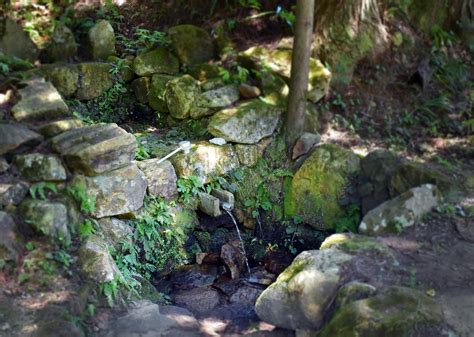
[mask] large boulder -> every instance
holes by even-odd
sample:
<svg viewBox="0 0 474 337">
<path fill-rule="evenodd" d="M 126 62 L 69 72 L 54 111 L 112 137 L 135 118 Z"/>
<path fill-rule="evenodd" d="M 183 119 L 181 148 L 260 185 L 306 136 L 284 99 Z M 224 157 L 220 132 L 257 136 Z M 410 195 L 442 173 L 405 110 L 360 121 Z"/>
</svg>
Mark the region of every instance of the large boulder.
<svg viewBox="0 0 474 337">
<path fill-rule="evenodd" d="M 109 252 L 108 244 L 98 235 L 90 235 L 81 246 L 78 253 L 80 265 L 83 273 L 90 279 L 96 282 L 101 283 L 114 281 L 117 277 L 121 277 L 120 272 Z"/>
<path fill-rule="evenodd" d="M 51 139 L 52 148 L 63 156 L 68 166 L 72 171 L 88 175 L 96 175 L 128 165 L 134 159 L 136 148 L 137 147 L 135 137 L 115 124 L 97 124 L 80 128 L 76 128 L 63 133 Z"/>
<path fill-rule="evenodd" d="M 26 87 L 19 90 L 20 100 L 12 109 L 12 112 L 14 119 L 20 122 L 26 122 L 46 120 L 61 117 L 65 117 L 70 115 L 68 107 L 57 90 L 51 83 L 47 82 L 42 78 L 33 78 L 25 81 Z"/>
<path fill-rule="evenodd" d="M 82 63 L 78 65 L 79 75 L 79 82 L 78 89 L 75 96 L 80 100 L 88 100 L 96 98 L 103 94 L 113 86 L 113 76 L 110 71 L 111 65 L 107 63 L 92 62 L 90 63 Z"/>
<path fill-rule="evenodd" d="M 360 168 L 360 160 L 353 152 L 332 144 L 324 144 L 317 147 L 298 170 L 287 185 L 285 200 L 285 215 L 290 216 L 299 215 L 303 217 L 303 221 L 316 228 L 328 230 L 329 229 L 335 229 L 336 224 L 344 215 L 344 209 L 340 206 L 339 198 L 350 185 L 352 176 L 358 173 Z"/>
<path fill-rule="evenodd" d="M 207 183 L 212 180 L 212 176 L 222 176 L 239 167 L 239 162 L 232 145 L 229 144 L 221 146 L 211 144 L 207 142 L 199 142 L 193 146 L 189 154 L 180 153 L 174 156 L 171 160 L 173 163 L 179 177 L 197 176 L 203 183 Z"/>
<path fill-rule="evenodd" d="M 24 125 L 20 124 L 0 124 L 0 155 L 7 153 L 16 149 L 20 150 L 24 146 L 36 145 L 42 141 L 43 137 L 39 134 L 31 130 Z"/>
<path fill-rule="evenodd" d="M 163 74 L 174 75 L 179 72 L 179 62 L 177 58 L 171 54 L 169 50 L 165 48 L 158 48 L 138 55 L 133 61 L 132 68 L 138 76 L 147 76 L 155 74 Z"/>
<path fill-rule="evenodd" d="M 208 32 L 201 28 L 191 25 L 181 25 L 170 28 L 168 34 L 171 40 L 172 46 L 181 63 L 191 66 L 197 64 L 206 62 L 210 60 L 214 57 L 215 53 L 213 42 Z"/>
<path fill-rule="evenodd" d="M 8 214 L 0 211 L 0 231 L 2 234 L 0 237 L 0 260 L 17 262 L 21 249 L 20 238 L 17 231 L 15 222 L 12 217 Z"/>
<path fill-rule="evenodd" d="M 45 155 L 38 153 L 29 153 L 31 154 L 17 155 L 14 159 L 14 164 L 19 171 L 22 177 L 31 182 L 50 181 L 63 181 L 67 179 L 66 171 L 59 158 L 54 155 Z"/>
<path fill-rule="evenodd" d="M 48 54 L 50 62 L 66 61 L 71 59 L 76 56 L 77 50 L 77 45 L 75 40 L 74 35 L 70 29 L 63 23 L 59 22 L 56 26 L 51 36 L 50 43 L 47 49 Z"/>
<path fill-rule="evenodd" d="M 168 82 L 176 78 L 173 76 L 158 74 L 152 76 L 151 81 L 149 81 L 149 88 L 146 99 L 151 107 L 155 110 L 159 112 L 166 112 L 169 110 L 165 99 L 165 95 Z"/>
<path fill-rule="evenodd" d="M 90 214 L 97 218 L 125 214 L 138 210 L 143 206 L 143 202 L 147 186 L 146 178 L 134 163 L 131 165 L 109 172 L 100 176 L 88 177 L 80 175 L 75 176 L 71 184 L 73 186 L 85 186 L 87 193 L 96 200 L 95 210 Z"/>
<path fill-rule="evenodd" d="M 227 141 L 246 144 L 255 144 L 263 138 L 267 137 L 273 134 L 278 124 L 282 110 L 274 105 L 269 104 L 257 99 L 256 99 L 239 104 L 232 108 L 222 110 L 211 117 L 208 127 L 208 130 L 213 136 L 223 138 Z"/>
<path fill-rule="evenodd" d="M 90 29 L 88 34 L 88 38 L 91 48 L 91 53 L 94 60 L 106 60 L 110 56 L 116 55 L 115 44 L 115 36 L 113 28 L 110 23 L 106 20 L 100 20 Z"/>
<path fill-rule="evenodd" d="M 79 119 L 72 118 L 70 119 L 63 119 L 49 122 L 40 126 L 38 130 L 42 135 L 48 138 L 53 137 L 70 130 L 77 128 L 83 127 L 84 123 Z"/>
<path fill-rule="evenodd" d="M 359 231 L 366 234 L 373 235 L 390 232 L 400 232 L 405 228 L 413 225 L 416 221 L 421 219 L 427 213 L 437 206 L 441 199 L 439 191 L 434 185 L 427 184 L 419 187 L 413 188 L 393 199 L 385 202 L 368 212 L 364 217 L 359 227 Z"/>
<path fill-rule="evenodd" d="M 184 76 L 173 79 L 168 82 L 166 86 L 165 98 L 171 117 L 178 119 L 184 119 L 189 117 L 192 109 L 196 100 L 199 96 L 201 92 L 198 82 L 194 78 L 189 75 L 184 75 Z"/>
<path fill-rule="evenodd" d="M 137 162 L 137 164 L 146 177 L 148 186 L 147 190 L 150 195 L 160 196 L 166 199 L 172 199 L 178 196 L 177 185 L 177 177 L 173 166 L 170 161 L 165 161 L 158 163 L 161 159 L 151 159 Z"/>
<path fill-rule="evenodd" d="M 38 48 L 30 38 L 27 32 L 23 30 L 21 26 L 11 19 L 7 18 L 6 20 L 0 20 L 0 51 L 8 56 L 12 56 L 33 62 L 38 58 L 39 52 Z"/>
<path fill-rule="evenodd" d="M 67 97 L 71 96 L 75 94 L 78 88 L 79 82 L 79 69 L 75 65 L 63 64 L 45 64 L 34 70 L 30 72 L 32 73 L 44 77 L 47 81 L 51 82 L 58 91 L 62 96 Z"/>
</svg>

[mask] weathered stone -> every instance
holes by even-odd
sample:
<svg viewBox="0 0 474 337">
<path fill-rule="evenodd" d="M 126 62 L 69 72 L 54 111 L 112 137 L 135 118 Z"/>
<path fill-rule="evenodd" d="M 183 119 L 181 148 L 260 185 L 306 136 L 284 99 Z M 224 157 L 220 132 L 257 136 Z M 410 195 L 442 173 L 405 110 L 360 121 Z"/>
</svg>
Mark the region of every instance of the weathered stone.
<svg viewBox="0 0 474 337">
<path fill-rule="evenodd" d="M 110 23 L 106 20 L 100 20 L 90 29 L 88 34 L 88 38 L 91 48 L 91 52 L 93 60 L 106 60 L 108 57 L 116 54 L 115 45 L 115 36 L 113 28 Z"/>
<path fill-rule="evenodd" d="M 188 68 L 188 74 L 189 74 L 199 81 L 202 82 L 212 79 L 219 78 L 220 68 L 218 65 L 214 64 L 204 63 L 202 63 L 200 64 L 193 65 Z"/>
<path fill-rule="evenodd" d="M 50 138 L 58 135 L 72 129 L 83 127 L 84 123 L 79 119 L 62 119 L 64 120 L 59 120 L 47 123 L 39 127 L 38 131 L 45 137 Z"/>
<path fill-rule="evenodd" d="M 166 199 L 171 199 L 176 198 L 178 194 L 177 187 L 177 177 L 173 166 L 170 161 L 165 161 L 159 164 L 157 164 L 160 159 L 151 159 L 138 162 L 137 165 L 144 174 L 147 180 L 148 188 L 148 194 L 153 195 L 160 196 Z"/>
<path fill-rule="evenodd" d="M 58 92 L 51 83 L 47 82 L 42 78 L 33 78 L 25 81 L 26 87 L 18 91 L 21 98 L 19 102 L 12 108 L 12 112 L 14 119 L 20 122 L 27 122 L 43 120 L 60 117 L 65 117 L 70 115 L 68 107 L 63 100 Z"/>
<path fill-rule="evenodd" d="M 72 171 L 88 175 L 96 175 L 128 165 L 134 159 L 136 148 L 137 147 L 135 137 L 116 125 L 117 124 L 98 124 L 70 130 L 50 139 L 54 150 L 61 154 Z"/>
<path fill-rule="evenodd" d="M 431 298 L 419 291 L 403 287 L 391 287 L 384 292 L 373 297 L 352 302 L 340 308 L 327 325 L 325 325 L 318 336 L 324 337 L 341 336 L 353 337 L 360 336 L 380 336 L 389 337 L 408 336 L 415 331 L 417 323 L 433 325 L 441 324 L 443 315 L 440 306 Z"/>
<path fill-rule="evenodd" d="M 79 72 L 78 68 L 74 65 L 64 64 L 46 64 L 30 72 L 34 74 L 44 77 L 47 81 L 51 82 L 58 91 L 63 97 L 67 97 L 71 96 L 75 94 L 78 88 L 79 82 Z"/>
<path fill-rule="evenodd" d="M 294 160 L 298 158 L 303 155 L 307 154 L 317 143 L 319 143 L 321 138 L 320 135 L 306 132 L 299 137 L 294 146 L 292 152 L 292 159 Z"/>
<path fill-rule="evenodd" d="M 134 80 L 131 85 L 132 89 L 133 90 L 138 101 L 143 104 L 148 103 L 148 98 L 150 87 L 150 78 L 148 77 L 141 77 L 139 78 Z"/>
<path fill-rule="evenodd" d="M 13 20 L 8 18 L 2 22 L 2 32 L 0 35 L 0 51 L 8 56 L 12 56 L 32 62 L 38 58 L 39 52 L 38 48 L 30 38 L 28 33 L 22 29 L 23 28 Z"/>
<path fill-rule="evenodd" d="M 228 209 L 232 210 L 234 207 L 235 202 L 234 197 L 234 196 L 231 192 L 224 190 L 220 188 L 215 188 L 211 191 L 211 195 L 219 199 L 220 203 L 223 204 L 225 203 L 227 205 Z"/>
<path fill-rule="evenodd" d="M 366 234 L 373 235 L 389 232 L 397 232 L 401 231 L 405 228 L 411 226 L 424 215 L 437 206 L 441 198 L 438 189 L 433 185 L 428 184 L 413 188 L 393 199 L 385 202 L 368 212 L 364 217 L 359 227 L 359 231 Z"/>
<path fill-rule="evenodd" d="M 198 142 L 200 143 L 194 144 L 189 154 L 185 154 L 181 152 L 174 156 L 171 160 L 179 177 L 197 176 L 203 183 L 207 183 L 211 181 L 213 175 L 221 176 L 226 174 L 239 167 L 239 162 L 232 146 L 233 145 L 228 144 L 221 146 L 210 144 L 206 142 Z"/>
<path fill-rule="evenodd" d="M 110 71 L 111 65 L 107 63 L 92 62 L 90 63 L 82 63 L 78 65 L 79 73 L 79 86 L 75 96 L 80 100 L 88 100 L 96 98 L 103 94 L 113 86 L 113 76 Z"/>
<path fill-rule="evenodd" d="M 213 136 L 223 138 L 227 141 L 246 144 L 252 144 L 256 143 L 265 137 L 272 135 L 277 126 L 282 110 L 275 106 L 266 103 L 257 99 L 242 103 L 235 107 L 221 111 L 212 116 L 208 126 L 208 130 Z"/>
<path fill-rule="evenodd" d="M 200 94 L 200 89 L 197 81 L 189 75 L 186 75 L 169 81 L 166 86 L 165 99 L 171 116 L 178 119 L 184 119 L 190 116 L 191 111 L 197 98 Z"/>
<path fill-rule="evenodd" d="M 0 211 L 0 231 L 3 235 L 0 235 L 0 260 L 18 262 L 19 254 L 21 250 L 20 240 L 19 236 L 17 232 L 15 223 L 12 217 L 8 214 Z"/>
<path fill-rule="evenodd" d="M 17 168 L 22 176 L 27 180 L 32 182 L 51 181 L 63 181 L 67 179 L 66 171 L 59 158 L 54 155 L 45 155 L 38 153 L 32 153 L 28 154 L 15 156 L 13 163 Z"/>
<path fill-rule="evenodd" d="M 266 270 L 276 275 L 281 274 L 293 261 L 294 257 L 288 250 L 279 248 L 272 250 L 266 251 L 264 257 L 264 265 Z"/>
<path fill-rule="evenodd" d="M 229 85 L 222 87 L 202 93 L 199 98 L 200 105 L 206 108 L 224 108 L 233 104 L 239 99 L 239 92 L 236 86 L 232 85 Z"/>
<path fill-rule="evenodd" d="M 253 145 L 236 144 L 234 147 L 241 165 L 249 167 L 252 167 L 256 165 L 258 160 L 258 151 L 257 146 Z"/>
<path fill-rule="evenodd" d="M 195 314 L 205 314 L 210 312 L 216 308 L 221 302 L 221 295 L 219 291 L 211 287 L 201 287 L 187 290 L 182 290 L 177 292 L 172 295 L 172 299 L 174 303 L 185 307 Z"/>
<path fill-rule="evenodd" d="M 261 92 L 259 88 L 255 86 L 248 85 L 248 84 L 247 84 L 244 83 L 240 84 L 238 89 L 239 89 L 240 96 L 241 96 L 244 98 L 255 98 L 261 95 Z"/>
<path fill-rule="evenodd" d="M 169 282 L 172 283 L 174 289 L 183 289 L 181 290 L 196 288 L 198 287 L 211 286 L 218 277 L 218 269 L 216 266 L 208 265 L 186 265 L 178 267 L 176 270 L 174 270 L 169 278 Z"/>
<path fill-rule="evenodd" d="M 199 210 L 208 215 L 213 217 L 217 217 L 221 215 L 219 199 L 206 193 L 200 193 L 199 196 Z"/>
<path fill-rule="evenodd" d="M 28 223 L 35 231 L 53 239 L 57 239 L 61 241 L 68 242 L 70 239 L 70 235 L 68 229 L 68 219 L 67 210 L 63 203 L 51 202 L 46 200 L 30 199 L 26 199 L 20 204 L 19 209 L 21 215 L 26 223 Z"/>
<path fill-rule="evenodd" d="M 191 25 L 179 25 L 169 29 L 168 32 L 172 42 L 172 46 L 181 63 L 191 66 L 197 64 L 206 62 L 212 59 L 215 53 L 213 43 L 211 37 L 204 29 Z"/>
<path fill-rule="evenodd" d="M 63 23 L 59 22 L 56 26 L 52 34 L 50 39 L 50 43 L 47 49 L 48 54 L 50 62 L 66 61 L 71 59 L 76 56 L 77 50 L 77 45 L 75 40 L 74 35 L 70 29 Z"/>
<path fill-rule="evenodd" d="M 101 218 L 98 222 L 101 229 L 106 238 L 106 240 L 108 243 L 113 245 L 115 249 L 120 250 L 123 241 L 132 244 L 132 239 L 133 233 L 132 228 L 125 221 L 115 218 Z"/>
<path fill-rule="evenodd" d="M 118 169 L 96 177 L 76 176 L 72 182 L 72 186 L 77 185 L 85 185 L 87 193 L 96 199 L 96 206 L 95 210 L 91 212 L 94 217 L 99 218 L 123 214 L 138 210 L 142 207 L 147 185 L 145 177 L 136 165 L 132 164 L 123 168 Z"/>
<path fill-rule="evenodd" d="M 120 272 L 109 252 L 107 243 L 99 236 L 94 234 L 88 237 L 79 250 L 78 254 L 79 258 L 79 263 L 84 274 L 90 279 L 98 283 L 110 282 L 121 276 Z"/>
<path fill-rule="evenodd" d="M 177 58 L 170 53 L 168 49 L 164 48 L 159 48 L 140 54 L 134 59 L 132 67 L 135 73 L 139 76 L 147 76 L 155 74 L 163 74 L 174 75 L 179 72 L 179 62 Z"/>
<path fill-rule="evenodd" d="M 222 78 L 218 77 L 219 78 L 212 78 L 204 81 L 200 83 L 201 87 L 202 90 L 205 91 L 213 90 L 224 86 L 226 85 Z"/>
<path fill-rule="evenodd" d="M 5 158 L 1 157 L 0 158 L 0 174 L 7 172 L 10 166 Z"/>
<path fill-rule="evenodd" d="M 374 295 L 378 291 L 375 287 L 369 284 L 356 281 L 353 281 L 348 283 L 341 287 L 337 295 L 336 300 L 336 306 L 339 308 L 348 304 L 355 301 L 368 298 Z"/>
<path fill-rule="evenodd" d="M 188 310 L 173 306 L 165 305 L 167 306 L 160 305 L 147 301 L 141 301 L 133 304 L 124 315 L 107 323 L 98 335 L 101 337 L 131 337 L 154 336 L 164 336 L 197 337 L 201 337 L 200 326 L 198 322 Z"/>
<path fill-rule="evenodd" d="M 277 278 L 276 282 L 266 289 L 258 299 L 255 308 L 257 315 L 263 320 L 276 326 L 294 330 L 298 329 L 315 330 L 319 329 L 324 320 L 325 309 L 332 301 L 342 283 L 342 265 L 353 258 L 349 255 L 335 249 L 320 250 L 306 251 L 298 255 L 290 266 Z"/>
<path fill-rule="evenodd" d="M 288 184 L 285 196 L 285 215 L 290 216 L 301 215 L 304 222 L 314 227 L 322 229 L 334 229 L 339 219 L 345 215 L 344 211 L 339 202 L 340 196 L 350 184 L 351 180 L 351 176 L 359 173 L 359 159 L 354 153 L 350 151 L 331 144 L 324 144 L 317 147 L 298 170 Z"/>
<path fill-rule="evenodd" d="M 21 182 L 12 183 L 0 184 L 0 205 L 4 206 L 13 205 L 18 205 L 26 196 L 28 192 L 29 186 L 27 183 L 20 181 Z"/>
<path fill-rule="evenodd" d="M 222 246 L 220 255 L 221 259 L 230 271 L 231 273 L 231 278 L 235 280 L 240 278 L 242 274 L 248 273 L 246 266 L 246 257 L 242 248 L 240 240 L 236 240 L 227 243 Z"/>
<path fill-rule="evenodd" d="M 148 99 L 149 104 L 155 111 L 162 112 L 166 112 L 169 110 L 165 98 L 166 87 L 169 81 L 175 78 L 175 77 L 167 75 L 155 74 L 157 75 L 153 75 L 151 81 L 147 99 Z"/>
</svg>

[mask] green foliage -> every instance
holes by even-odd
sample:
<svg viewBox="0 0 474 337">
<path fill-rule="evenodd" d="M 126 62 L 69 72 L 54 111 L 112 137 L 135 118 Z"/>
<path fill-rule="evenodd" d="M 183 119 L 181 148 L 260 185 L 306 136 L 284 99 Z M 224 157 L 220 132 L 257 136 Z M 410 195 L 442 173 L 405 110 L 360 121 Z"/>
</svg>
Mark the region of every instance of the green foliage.
<svg viewBox="0 0 474 337">
<path fill-rule="evenodd" d="M 58 192 L 55 184 L 51 182 L 41 182 L 32 185 L 29 190 L 29 192 L 32 198 L 35 199 L 38 197 L 42 200 L 46 200 L 46 190 L 56 193 Z"/>
<path fill-rule="evenodd" d="M 149 159 L 151 156 L 150 149 L 147 142 L 143 140 L 141 140 L 138 136 L 136 140 L 137 142 L 137 150 L 135 156 L 135 160 L 141 161 L 144 160 Z"/>
<path fill-rule="evenodd" d="M 116 35 L 118 44 L 122 47 L 124 53 L 139 53 L 158 47 L 168 47 L 171 43 L 169 36 L 165 32 L 159 31 L 152 31 L 147 29 L 141 28 L 135 28 L 133 34 L 133 38 L 129 38 L 124 35 L 120 34 Z"/>
<path fill-rule="evenodd" d="M 180 200 L 187 204 L 190 201 L 192 197 L 196 196 L 200 192 L 204 192 L 204 185 L 198 177 L 194 176 L 190 176 L 188 177 L 182 177 L 178 179 L 177 184 L 177 189 L 180 195 Z"/>
<path fill-rule="evenodd" d="M 113 307 L 116 303 L 119 298 L 120 291 L 120 287 L 123 283 L 118 275 L 117 277 L 116 275 L 115 279 L 109 282 L 105 282 L 101 284 L 99 288 L 101 293 L 106 297 L 107 302 L 110 307 Z"/>
<path fill-rule="evenodd" d="M 230 83 L 239 84 L 247 82 L 250 74 L 249 70 L 243 67 L 236 62 L 233 62 L 229 68 L 229 69 L 224 68 L 220 68 L 219 71 L 219 75 L 224 82 L 226 83 Z"/>
<path fill-rule="evenodd" d="M 3 270 L 6 266 L 7 263 L 6 262 L 4 259 L 0 259 L 0 270 Z"/>
<path fill-rule="evenodd" d="M 81 183 L 80 184 L 76 184 L 67 188 L 66 190 L 69 195 L 78 203 L 82 212 L 89 214 L 95 211 L 96 204 L 96 200 L 94 196 L 87 193 L 86 186 Z"/>
<path fill-rule="evenodd" d="M 79 224 L 77 228 L 78 232 L 78 234 L 81 239 L 89 236 L 95 233 L 96 229 L 94 225 L 94 221 L 90 219 L 86 219 L 83 223 Z"/>
<path fill-rule="evenodd" d="M 248 8 L 260 10 L 262 6 L 261 2 L 258 0 L 238 0 L 238 4 L 242 7 L 244 8 Z"/>
<path fill-rule="evenodd" d="M 337 223 L 335 228 L 337 233 L 350 232 L 355 233 L 357 232 L 361 217 L 359 205 L 351 204 L 345 208 L 345 216 L 339 219 Z"/>
</svg>

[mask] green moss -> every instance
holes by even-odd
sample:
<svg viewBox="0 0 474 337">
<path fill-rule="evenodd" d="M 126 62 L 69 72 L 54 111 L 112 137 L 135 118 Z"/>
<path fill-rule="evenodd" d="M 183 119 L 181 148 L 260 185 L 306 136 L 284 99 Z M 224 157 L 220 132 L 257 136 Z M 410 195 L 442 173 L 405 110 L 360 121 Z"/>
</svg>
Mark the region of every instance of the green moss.
<svg viewBox="0 0 474 337">
<path fill-rule="evenodd" d="M 75 96 L 80 100 L 88 100 L 99 97 L 113 86 L 113 75 L 110 73 L 111 65 L 107 63 L 100 63 L 96 62 L 94 63 L 83 63 L 78 65 L 79 73 L 79 87 Z"/>
<path fill-rule="evenodd" d="M 296 259 L 293 263 L 282 272 L 278 278 L 278 282 L 289 282 L 299 273 L 305 269 L 308 264 L 308 261 L 303 259 Z"/>
<path fill-rule="evenodd" d="M 169 29 L 168 33 L 172 42 L 172 46 L 180 61 L 188 66 L 206 62 L 213 58 L 215 53 L 212 39 L 204 29 L 191 25 L 179 25 Z"/>
</svg>

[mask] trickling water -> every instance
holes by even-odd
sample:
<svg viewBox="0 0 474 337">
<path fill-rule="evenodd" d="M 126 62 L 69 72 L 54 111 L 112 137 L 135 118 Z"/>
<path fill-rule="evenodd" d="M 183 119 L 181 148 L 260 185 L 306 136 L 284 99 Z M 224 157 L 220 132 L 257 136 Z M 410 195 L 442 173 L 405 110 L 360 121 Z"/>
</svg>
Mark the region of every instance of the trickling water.
<svg viewBox="0 0 474 337">
<path fill-rule="evenodd" d="M 251 277 L 251 273 L 248 261 L 244 243 L 241 235 L 240 230 L 238 226 L 237 222 L 229 209 L 225 207 L 223 207 L 224 211 L 230 216 L 235 226 L 241 246 L 242 251 L 244 255 L 244 258 L 247 270 L 249 277 Z"/>
</svg>

